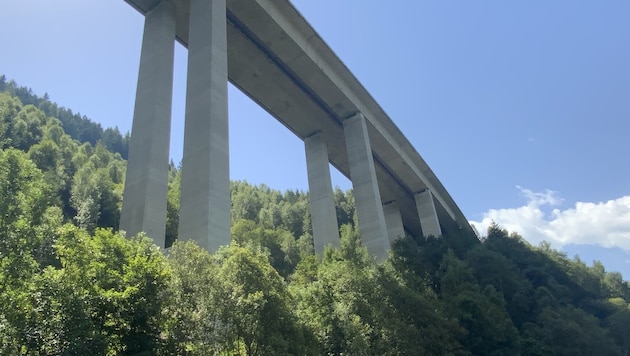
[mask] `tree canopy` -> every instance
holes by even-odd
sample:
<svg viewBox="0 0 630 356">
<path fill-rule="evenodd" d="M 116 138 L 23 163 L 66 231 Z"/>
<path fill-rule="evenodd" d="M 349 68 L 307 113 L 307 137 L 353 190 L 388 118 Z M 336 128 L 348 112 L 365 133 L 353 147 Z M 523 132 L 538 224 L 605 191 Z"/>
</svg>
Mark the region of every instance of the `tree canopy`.
<svg viewBox="0 0 630 356">
<path fill-rule="evenodd" d="M 465 232 L 455 230 L 438 238 L 404 237 L 393 243 L 389 259 L 379 265 L 361 244 L 356 223 L 352 191 L 335 190 L 334 195 L 341 235 L 340 249 L 327 249 L 321 257 L 315 256 L 307 192 L 289 190 L 284 192 L 243 182 L 231 182 L 232 243 L 211 254 L 192 243 L 177 241 L 180 171 L 174 163 L 170 164 L 166 238 L 172 247 L 164 251 L 145 236 L 123 237 L 118 231 L 127 141 L 116 129 L 105 129 L 1 77 L 0 84 L 0 354 L 17 355 L 131 354 L 136 355 L 368 355 L 508 355 L 589 354 L 626 355 L 630 352 L 630 286 L 618 272 L 608 272 L 599 261 L 588 267 L 578 256 L 571 258 L 544 243 L 534 247 L 518 235 L 493 224 L 479 243 Z"/>
</svg>

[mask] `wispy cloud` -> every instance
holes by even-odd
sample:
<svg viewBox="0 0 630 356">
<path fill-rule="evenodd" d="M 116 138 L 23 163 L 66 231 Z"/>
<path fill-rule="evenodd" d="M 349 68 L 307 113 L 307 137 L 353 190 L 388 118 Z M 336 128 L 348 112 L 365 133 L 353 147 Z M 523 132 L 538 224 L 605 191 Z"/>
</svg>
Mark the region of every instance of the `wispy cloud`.
<svg viewBox="0 0 630 356">
<path fill-rule="evenodd" d="M 531 243 L 536 245 L 545 239 L 557 248 L 567 244 L 595 244 L 605 247 L 618 247 L 630 252 L 630 196 L 625 196 L 605 202 L 577 202 L 574 207 L 563 210 L 557 208 L 563 201 L 556 192 L 548 190 L 541 192 L 536 192 L 517 186 L 519 190 L 527 200 L 527 204 L 518 208 L 500 209 L 491 209 L 485 213 L 482 221 L 471 221 L 483 235 L 488 226 L 494 221 L 507 230 L 516 232 L 520 234 Z"/>
</svg>

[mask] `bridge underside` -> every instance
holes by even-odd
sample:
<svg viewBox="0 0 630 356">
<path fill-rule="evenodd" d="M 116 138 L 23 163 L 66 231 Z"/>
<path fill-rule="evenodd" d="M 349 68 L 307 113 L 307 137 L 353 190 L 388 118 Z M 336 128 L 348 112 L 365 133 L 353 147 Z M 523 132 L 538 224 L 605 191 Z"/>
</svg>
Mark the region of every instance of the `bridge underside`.
<svg viewBox="0 0 630 356">
<path fill-rule="evenodd" d="M 400 210 L 404 230 L 414 236 L 423 235 L 415 198 L 416 193 L 428 190 L 432 193 L 436 212 L 443 230 L 448 230 L 456 224 L 466 229 L 471 229 L 465 217 L 438 179 L 404 135 L 347 68 L 292 5 L 286 0 L 227 0 L 228 80 L 303 140 L 319 131 L 327 147 L 330 163 L 350 179 L 350 167 L 344 139 L 343 121 L 359 112 L 365 116 L 374 159 L 374 164 L 382 203 L 396 202 Z M 189 33 L 189 0 L 172 0 L 176 8 L 176 39 L 187 48 Z M 143 14 L 155 7 L 159 0 L 125 0 Z"/>
</svg>

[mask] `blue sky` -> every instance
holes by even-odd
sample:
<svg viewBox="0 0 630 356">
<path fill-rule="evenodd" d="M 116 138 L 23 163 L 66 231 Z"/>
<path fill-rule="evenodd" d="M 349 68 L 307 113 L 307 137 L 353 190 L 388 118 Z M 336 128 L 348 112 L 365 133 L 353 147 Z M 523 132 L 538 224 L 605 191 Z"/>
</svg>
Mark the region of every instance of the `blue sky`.
<svg viewBox="0 0 630 356">
<path fill-rule="evenodd" d="M 544 239 L 571 255 L 579 254 L 584 261 L 601 260 L 609 270 L 618 270 L 630 279 L 630 69 L 630 2 L 609 0 L 597 1 L 402 1 L 350 0 L 298 0 L 294 4 L 381 105 L 445 185 L 468 219 L 482 231 L 492 219 L 536 244 Z M 0 0 L 0 72 L 40 94 L 47 92 L 53 100 L 106 126 L 118 126 L 123 132 L 130 129 L 144 18 L 122 0 L 98 1 Z M 308 189 L 302 142 L 233 87 L 229 88 L 231 177 L 280 189 Z M 181 159 L 185 92 L 186 50 L 177 45 L 176 53 L 171 154 L 176 163 Z M 348 180 L 333 172 L 333 183 L 349 189 Z"/>
</svg>

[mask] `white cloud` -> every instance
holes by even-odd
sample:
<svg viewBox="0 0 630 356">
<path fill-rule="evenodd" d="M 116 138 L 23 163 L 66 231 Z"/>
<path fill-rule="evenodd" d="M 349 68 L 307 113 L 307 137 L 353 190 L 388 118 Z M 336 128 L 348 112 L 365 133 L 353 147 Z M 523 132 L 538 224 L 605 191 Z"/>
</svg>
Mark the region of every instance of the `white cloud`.
<svg viewBox="0 0 630 356">
<path fill-rule="evenodd" d="M 481 222 L 471 221 L 483 235 L 493 220 L 506 230 L 517 232 L 534 245 L 538 245 L 541 241 L 546 240 L 557 248 L 567 244 L 595 244 L 605 247 L 618 247 L 630 252 L 630 196 L 626 196 L 605 202 L 592 203 L 588 202 L 577 202 L 573 208 L 562 210 L 555 208 L 562 203 L 562 199 L 554 191 L 536 192 L 516 186 L 527 199 L 527 204 L 518 208 L 502 209 L 492 209 L 486 212 Z"/>
</svg>

